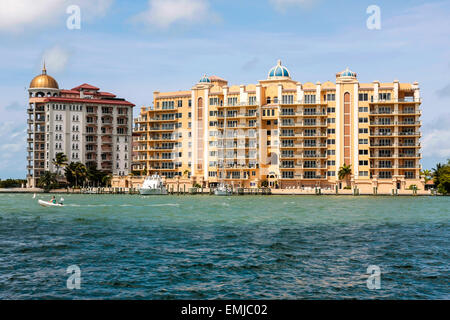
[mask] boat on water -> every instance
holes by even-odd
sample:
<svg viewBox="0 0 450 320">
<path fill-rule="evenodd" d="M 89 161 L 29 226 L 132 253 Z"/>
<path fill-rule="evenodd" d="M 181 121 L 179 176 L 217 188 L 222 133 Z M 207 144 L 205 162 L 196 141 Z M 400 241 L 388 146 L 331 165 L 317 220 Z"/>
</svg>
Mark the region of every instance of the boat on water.
<svg viewBox="0 0 450 320">
<path fill-rule="evenodd" d="M 153 175 L 145 178 L 143 184 L 139 190 L 140 194 L 143 195 L 167 195 L 168 193 L 167 189 L 164 184 L 161 177 L 158 175 Z"/>
<path fill-rule="evenodd" d="M 214 194 L 218 196 L 231 196 L 232 194 L 231 190 L 227 188 L 228 187 L 221 183 L 217 189 L 215 189 Z"/>
<path fill-rule="evenodd" d="M 65 206 L 61 203 L 55 203 L 42 200 L 39 199 L 38 201 L 39 205 L 43 206 L 44 207 L 60 207 Z"/>
</svg>

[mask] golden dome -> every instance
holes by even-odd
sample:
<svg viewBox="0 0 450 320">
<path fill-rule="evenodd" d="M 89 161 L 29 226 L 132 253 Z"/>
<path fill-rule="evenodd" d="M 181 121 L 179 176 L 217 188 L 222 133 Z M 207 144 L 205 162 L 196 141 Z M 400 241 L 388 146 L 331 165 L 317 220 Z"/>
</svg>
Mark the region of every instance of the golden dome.
<svg viewBox="0 0 450 320">
<path fill-rule="evenodd" d="M 57 81 L 52 77 L 48 75 L 47 74 L 45 66 L 45 62 L 43 67 L 42 74 L 35 77 L 33 79 L 30 84 L 29 88 L 46 88 L 59 89 L 59 87 Z"/>
</svg>

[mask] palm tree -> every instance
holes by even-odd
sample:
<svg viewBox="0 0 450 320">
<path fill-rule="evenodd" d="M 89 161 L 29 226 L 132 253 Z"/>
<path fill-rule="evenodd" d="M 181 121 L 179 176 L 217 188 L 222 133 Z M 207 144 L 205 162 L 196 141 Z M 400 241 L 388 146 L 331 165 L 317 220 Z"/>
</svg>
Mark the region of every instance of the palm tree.
<svg viewBox="0 0 450 320">
<path fill-rule="evenodd" d="M 433 175 L 431 171 L 431 170 L 426 169 L 426 170 L 421 171 L 421 175 L 424 176 L 425 182 L 426 183 L 430 180 L 431 180 Z"/>
<path fill-rule="evenodd" d="M 66 155 L 62 152 L 58 152 L 60 153 L 56 153 L 55 157 L 52 161 L 52 164 L 56 166 L 57 171 L 57 175 L 60 175 L 60 169 L 61 167 L 65 167 L 67 164 L 68 159 Z"/>
<path fill-rule="evenodd" d="M 187 168 L 185 171 L 184 169 L 183 176 L 188 176 L 190 172 Z"/>
<path fill-rule="evenodd" d="M 84 182 L 87 176 L 87 170 L 85 165 L 80 162 L 71 162 L 70 164 L 65 167 L 65 171 L 67 180 L 68 182 L 73 184 L 73 182 L 76 187 L 80 182 Z"/>
<path fill-rule="evenodd" d="M 112 177 L 111 175 L 106 175 L 102 178 L 102 182 L 104 186 L 109 187 L 111 185 L 111 181 Z"/>
<path fill-rule="evenodd" d="M 101 184 L 102 179 L 105 174 L 94 166 L 88 166 L 86 172 L 86 177 L 89 182 L 94 186 L 95 185 L 97 186 Z"/>
<path fill-rule="evenodd" d="M 434 182 L 437 187 L 440 183 L 440 178 L 441 172 L 445 165 L 438 163 L 435 168 L 432 169 L 433 173 Z"/>
<path fill-rule="evenodd" d="M 40 177 L 38 181 L 38 186 L 44 189 L 44 191 L 48 192 L 57 182 L 56 178 L 56 174 L 49 171 L 45 171 Z"/>
<path fill-rule="evenodd" d="M 351 174 L 351 165 L 346 165 L 344 162 L 343 166 L 341 166 L 338 172 L 338 176 L 339 180 L 344 180 L 345 178 L 347 186 L 349 185 L 349 183 L 348 179 Z"/>
</svg>

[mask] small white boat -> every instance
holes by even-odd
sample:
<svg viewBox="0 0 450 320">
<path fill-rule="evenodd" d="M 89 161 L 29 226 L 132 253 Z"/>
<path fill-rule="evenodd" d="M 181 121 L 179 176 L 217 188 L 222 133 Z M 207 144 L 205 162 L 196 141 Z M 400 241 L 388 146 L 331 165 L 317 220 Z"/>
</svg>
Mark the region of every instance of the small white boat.
<svg viewBox="0 0 450 320">
<path fill-rule="evenodd" d="M 231 196 L 232 194 L 231 190 L 228 189 L 224 184 L 220 184 L 218 188 L 214 191 L 214 194 L 218 196 Z"/>
<path fill-rule="evenodd" d="M 146 177 L 141 188 L 139 190 L 140 194 L 143 195 L 165 195 L 169 194 L 163 182 L 161 177 L 158 175 L 152 175 L 154 176 L 150 176 Z"/>
<path fill-rule="evenodd" d="M 55 203 L 44 201 L 39 199 L 38 201 L 39 205 L 40 205 L 44 207 L 60 207 L 64 205 L 60 203 Z"/>
</svg>

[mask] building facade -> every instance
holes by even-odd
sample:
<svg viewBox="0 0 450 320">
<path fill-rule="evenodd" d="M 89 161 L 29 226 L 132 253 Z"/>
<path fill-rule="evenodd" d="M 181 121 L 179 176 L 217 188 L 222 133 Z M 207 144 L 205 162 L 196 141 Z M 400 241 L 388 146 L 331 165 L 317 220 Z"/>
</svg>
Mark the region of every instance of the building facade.
<svg viewBox="0 0 450 320">
<path fill-rule="evenodd" d="M 421 101 L 418 83 L 401 83 L 396 80 L 389 83 L 359 83 L 356 74 L 348 69 L 336 74 L 336 82 L 302 83 L 292 80 L 289 70 L 278 61 L 277 65 L 270 69 L 267 78 L 255 84 L 229 86 L 227 81 L 216 76 L 205 76 L 189 90 L 172 92 L 154 92 L 153 107 L 143 107 L 135 123 L 136 134 L 134 147 L 133 170 L 142 175 L 157 173 L 169 179 L 179 176 L 191 176 L 206 187 L 223 183 L 243 187 L 255 187 L 267 183 L 270 187 L 291 188 L 307 187 L 338 188 L 355 186 L 368 190 L 375 188 L 404 189 L 413 184 L 420 186 L 424 184 L 420 176 L 420 107 Z M 340 168 L 345 165 L 351 166 L 351 174 L 340 180 L 338 175 Z"/>
<path fill-rule="evenodd" d="M 57 153 L 63 152 L 67 157 L 69 162 L 80 162 L 88 166 L 93 166 L 100 170 L 116 175 L 126 175 L 130 173 L 131 164 L 133 104 L 108 92 L 101 92 L 99 88 L 85 83 L 70 90 L 60 89 L 55 79 L 48 75 L 44 66 L 42 74 L 35 77 L 31 82 L 28 90 L 29 94 L 27 142 L 28 157 L 27 174 L 28 187 L 35 187 L 39 178 L 45 171 L 56 172 L 56 168 L 53 162 Z"/>
</svg>

